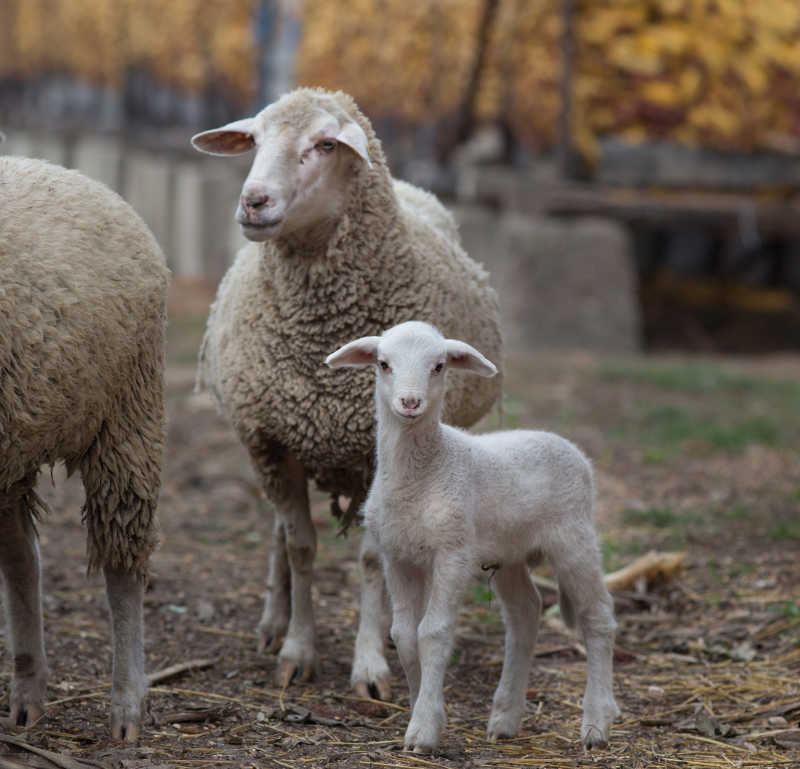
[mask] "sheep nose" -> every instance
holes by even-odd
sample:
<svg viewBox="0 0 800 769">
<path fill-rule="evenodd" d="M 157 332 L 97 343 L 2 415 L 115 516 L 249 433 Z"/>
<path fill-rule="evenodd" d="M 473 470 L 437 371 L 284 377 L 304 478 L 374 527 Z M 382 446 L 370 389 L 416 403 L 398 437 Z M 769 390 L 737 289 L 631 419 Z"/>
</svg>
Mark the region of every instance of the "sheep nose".
<svg viewBox="0 0 800 769">
<path fill-rule="evenodd" d="M 251 194 L 243 194 L 241 197 L 241 204 L 244 209 L 257 210 L 270 205 L 271 201 L 270 196 L 264 193 L 255 193 Z"/>
<path fill-rule="evenodd" d="M 415 410 L 419 408 L 422 399 L 411 396 L 401 397 L 401 403 L 404 409 L 411 410 Z"/>
</svg>

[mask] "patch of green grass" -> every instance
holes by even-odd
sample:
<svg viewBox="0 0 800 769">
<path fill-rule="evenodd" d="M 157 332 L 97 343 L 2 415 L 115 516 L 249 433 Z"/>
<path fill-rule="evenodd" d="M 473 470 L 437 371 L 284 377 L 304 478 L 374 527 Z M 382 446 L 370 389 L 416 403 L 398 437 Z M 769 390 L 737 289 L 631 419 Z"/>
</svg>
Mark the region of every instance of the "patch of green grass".
<svg viewBox="0 0 800 769">
<path fill-rule="evenodd" d="M 605 571 L 608 572 L 614 571 L 624 567 L 634 558 L 643 554 L 648 549 L 643 542 L 636 540 L 620 540 L 605 538 L 601 540 L 601 551 Z"/>
<path fill-rule="evenodd" d="M 490 587 L 482 582 L 471 584 L 470 593 L 473 603 L 479 606 L 489 606 L 494 598 L 494 593 Z"/>
<path fill-rule="evenodd" d="M 768 532 L 768 536 L 774 541 L 785 540 L 800 540 L 800 520 L 794 520 L 790 521 L 782 521 Z"/>
<path fill-rule="evenodd" d="M 694 361 L 667 365 L 640 364 L 612 365 L 601 367 L 599 373 L 601 377 L 614 381 L 626 381 L 651 385 L 667 390 L 699 394 L 742 393 L 748 392 L 769 395 L 785 394 L 800 399 L 800 385 L 793 382 L 751 376 L 727 370 L 712 363 Z"/>
<path fill-rule="evenodd" d="M 787 601 L 772 608 L 779 612 L 788 619 L 800 619 L 800 604 L 795 601 Z"/>
<path fill-rule="evenodd" d="M 678 512 L 669 507 L 651 507 L 642 510 L 628 509 L 624 510 L 622 514 L 623 522 L 630 525 L 639 526 L 645 525 L 657 528 L 671 529 L 677 526 L 684 527 L 701 519 L 700 515 L 693 511 Z"/>
<path fill-rule="evenodd" d="M 645 460 L 652 462 L 670 458 L 679 449 L 689 444 L 712 449 L 734 452 L 743 450 L 747 445 L 756 444 L 775 446 L 780 443 L 780 428 L 775 420 L 764 416 L 760 416 L 737 420 L 721 420 L 713 417 L 698 415 L 689 409 L 672 405 L 660 405 L 647 409 L 642 418 L 643 440 L 647 445 Z"/>
</svg>

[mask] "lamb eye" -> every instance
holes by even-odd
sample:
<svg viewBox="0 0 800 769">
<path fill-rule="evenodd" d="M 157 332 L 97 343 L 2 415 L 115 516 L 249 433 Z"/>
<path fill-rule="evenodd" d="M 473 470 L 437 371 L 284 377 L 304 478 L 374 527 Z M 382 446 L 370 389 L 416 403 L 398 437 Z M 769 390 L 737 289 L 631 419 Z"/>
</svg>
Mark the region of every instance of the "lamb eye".
<svg viewBox="0 0 800 769">
<path fill-rule="evenodd" d="M 321 150 L 325 152 L 330 152 L 334 150 L 336 146 L 336 142 L 329 139 L 318 141 L 314 148 Z"/>
<path fill-rule="evenodd" d="M 381 360 L 383 361 L 379 361 L 380 368 L 384 371 L 388 371 L 390 369 L 389 364 L 385 361 Z"/>
<path fill-rule="evenodd" d="M 440 374 L 443 369 L 443 364 L 444 363 L 440 362 L 434 367 L 433 372 L 438 374 L 439 372 Z"/>
</svg>

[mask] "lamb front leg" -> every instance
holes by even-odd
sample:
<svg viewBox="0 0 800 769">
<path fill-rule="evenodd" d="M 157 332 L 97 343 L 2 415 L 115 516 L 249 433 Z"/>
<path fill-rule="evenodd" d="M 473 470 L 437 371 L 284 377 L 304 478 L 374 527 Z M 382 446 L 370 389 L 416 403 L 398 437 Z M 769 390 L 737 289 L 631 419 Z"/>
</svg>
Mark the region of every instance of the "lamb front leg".
<svg viewBox="0 0 800 769">
<path fill-rule="evenodd" d="M 388 558 L 385 563 L 386 585 L 391 596 L 392 612 L 391 637 L 397 649 L 399 658 L 405 674 L 409 688 L 409 705 L 413 710 L 419 693 L 421 677 L 417 638 L 417 630 L 423 614 L 424 580 L 424 572 Z"/>
<path fill-rule="evenodd" d="M 441 552 L 436 555 L 432 571 L 427 607 L 417 630 L 417 641 L 420 670 L 420 685 L 405 738 L 405 749 L 420 753 L 432 752 L 438 746 L 446 721 L 443 693 L 444 677 L 452 649 L 454 632 L 463 591 L 470 578 L 470 572 L 467 559 L 457 552 Z"/>
<path fill-rule="evenodd" d="M 24 504 L 24 498 L 11 509 L 0 509 L 0 569 L 3 579 L 6 624 L 13 667 L 10 696 L 10 722 L 28 727 L 43 715 L 47 676 L 47 669 L 43 641 L 40 583 L 40 566 L 38 542 L 31 515 Z"/>
<path fill-rule="evenodd" d="M 142 707 L 147 688 L 147 678 L 145 674 L 143 635 L 143 609 L 144 579 L 127 571 L 106 566 L 104 570 L 107 596 L 111 618 L 113 647 L 111 706 L 111 733 L 113 739 L 121 739 L 127 742 L 136 742 L 140 734 Z"/>
<path fill-rule="evenodd" d="M 284 498 L 276 502 L 276 514 L 280 519 L 285 538 L 285 547 L 290 573 L 291 610 L 288 628 L 278 658 L 276 681 L 279 686 L 285 687 L 296 677 L 301 681 L 309 681 L 316 673 L 318 664 L 315 643 L 315 629 L 312 599 L 312 582 L 313 564 L 316 552 L 316 534 L 311 517 L 305 468 L 292 454 L 287 454 L 282 470 L 286 484 L 286 492 Z"/>
<path fill-rule="evenodd" d="M 385 644 L 389 621 L 388 597 L 378 545 L 370 529 L 364 529 L 359 557 L 360 573 L 360 612 L 351 677 L 351 684 L 356 695 L 360 697 L 374 697 L 384 700 L 391 700 L 390 671 L 385 654 Z"/>
</svg>

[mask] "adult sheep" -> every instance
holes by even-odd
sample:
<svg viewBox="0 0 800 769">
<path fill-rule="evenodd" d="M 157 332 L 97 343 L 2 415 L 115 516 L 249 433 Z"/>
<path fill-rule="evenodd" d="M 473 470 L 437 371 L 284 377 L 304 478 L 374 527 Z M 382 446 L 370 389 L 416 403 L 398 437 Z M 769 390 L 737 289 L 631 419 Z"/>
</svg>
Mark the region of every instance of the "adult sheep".
<svg viewBox="0 0 800 769">
<path fill-rule="evenodd" d="M 46 510 L 34 487 L 40 468 L 63 459 L 69 473 L 79 469 L 85 489 L 84 518 L 87 524 L 89 570 L 104 570 L 113 634 L 111 725 L 112 737 L 137 740 L 147 682 L 144 670 L 142 599 L 147 560 L 156 542 L 155 511 L 159 488 L 164 429 L 163 410 L 164 345 L 168 275 L 162 252 L 144 223 L 117 194 L 80 174 L 34 159 L 0 157 L 0 559 L 10 651 L 14 667 L 10 693 L 11 721 L 29 725 L 43 713 L 47 674 L 42 629 L 39 555 L 35 523 Z"/>
<path fill-rule="evenodd" d="M 463 252 L 453 218 L 433 195 L 391 177 L 379 139 L 351 97 L 343 93 L 304 88 L 288 93 L 253 117 L 193 136 L 194 147 L 209 154 L 230 155 L 257 150 L 235 216 L 248 240 L 222 281 L 212 308 L 200 355 L 198 386 L 210 388 L 247 449 L 276 515 L 264 610 L 258 629 L 260 648 L 278 652 L 277 681 L 285 685 L 296 675 L 307 681 L 317 668 L 311 586 L 316 537 L 309 510 L 308 480 L 332 495 L 332 509 L 348 525 L 365 498 L 374 468 L 374 420 L 363 404 L 372 402 L 372 379 L 364 371 L 351 378 L 332 375 L 323 362 L 328 353 L 345 342 L 413 318 L 435 321 L 445 333 L 469 341 L 499 361 L 502 357 L 498 302 L 484 269 Z M 388 630 L 385 588 L 375 541 L 365 535 L 361 547 L 361 611 L 350 683 L 360 696 L 391 697 L 384 643 Z M 478 381 L 453 376 L 447 395 L 444 420 L 469 427 L 487 412 L 501 391 L 500 378 Z M 344 514 L 337 501 L 341 495 L 351 500 Z"/>
</svg>

